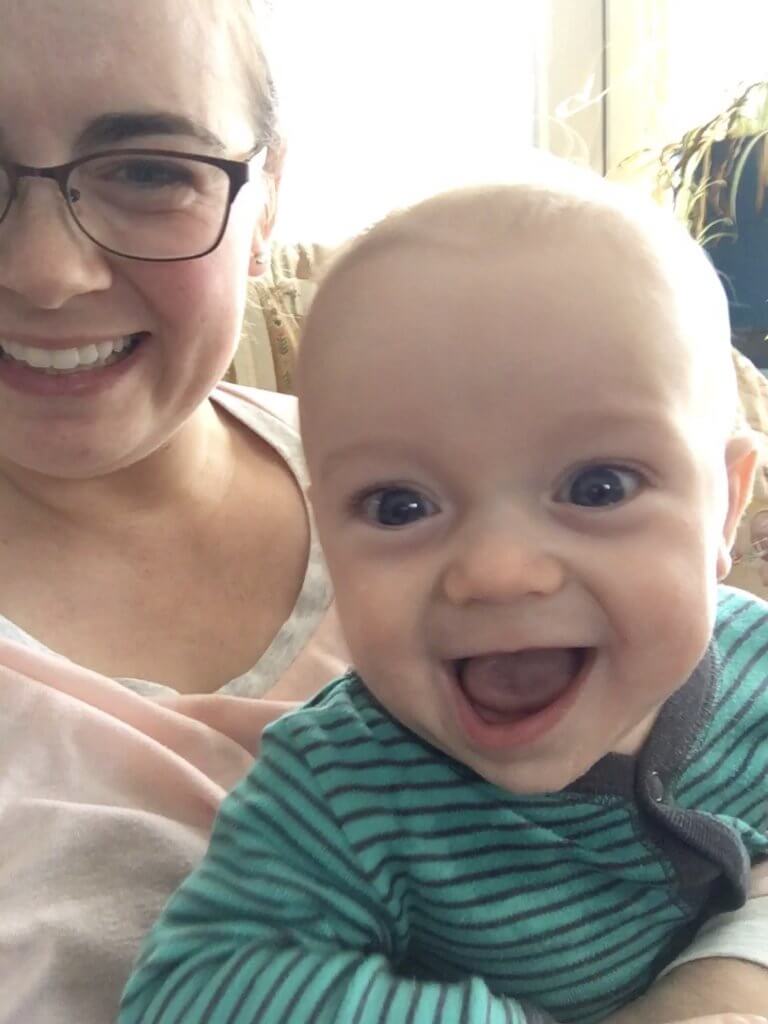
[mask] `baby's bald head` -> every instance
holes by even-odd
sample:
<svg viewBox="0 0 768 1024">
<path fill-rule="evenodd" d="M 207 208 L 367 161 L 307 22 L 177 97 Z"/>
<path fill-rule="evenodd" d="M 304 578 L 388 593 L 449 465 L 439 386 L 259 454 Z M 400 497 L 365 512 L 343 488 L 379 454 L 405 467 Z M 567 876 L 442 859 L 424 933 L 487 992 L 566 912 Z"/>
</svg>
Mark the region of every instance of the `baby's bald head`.
<svg viewBox="0 0 768 1024">
<path fill-rule="evenodd" d="M 383 330 L 391 319 L 394 290 L 382 295 L 380 287 L 399 265 L 443 267 L 444 290 L 451 291 L 453 280 L 489 277 L 495 288 L 514 289 L 516 276 L 523 277 L 532 264 L 558 262 L 564 276 L 584 278 L 587 264 L 601 254 L 586 298 L 597 305 L 628 301 L 636 318 L 636 341 L 645 347 L 648 360 L 660 357 L 690 382 L 691 393 L 704 415 L 708 427 L 731 433 L 738 421 L 738 400 L 730 348 L 730 332 L 726 296 L 708 257 L 674 219 L 650 202 L 587 172 L 560 165 L 545 179 L 504 186 L 467 189 L 441 195 L 385 219 L 348 246 L 328 268 L 307 322 L 300 363 L 300 398 L 306 406 L 310 393 L 318 394 L 312 381 L 315 373 L 328 374 L 337 350 L 340 359 L 351 358 L 347 346 L 353 343 L 355 359 L 363 342 L 353 320 Z M 658 306 L 668 307 L 667 321 L 675 326 L 662 337 L 643 337 L 643 320 Z M 552 281 L 551 301 L 568 300 L 568 280 Z M 533 360 L 537 358 L 536 336 L 517 339 L 507 336 L 507 344 L 525 343 Z M 432 302 L 444 302 L 439 286 L 432 289 Z M 428 295 L 419 316 L 430 317 Z M 418 345 L 417 323 L 410 345 Z M 409 290 L 406 273 L 402 291 Z"/>
</svg>

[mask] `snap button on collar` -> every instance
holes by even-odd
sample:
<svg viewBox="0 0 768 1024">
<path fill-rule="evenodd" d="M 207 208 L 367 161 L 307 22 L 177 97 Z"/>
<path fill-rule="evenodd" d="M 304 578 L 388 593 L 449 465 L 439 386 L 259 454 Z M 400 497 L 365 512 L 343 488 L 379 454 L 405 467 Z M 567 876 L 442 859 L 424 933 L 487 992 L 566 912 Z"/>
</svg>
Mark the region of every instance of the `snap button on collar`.
<svg viewBox="0 0 768 1024">
<path fill-rule="evenodd" d="M 657 771 L 652 771 L 648 774 L 647 783 L 647 787 L 648 793 L 652 800 L 657 803 L 663 803 L 665 794 L 663 782 Z"/>
</svg>

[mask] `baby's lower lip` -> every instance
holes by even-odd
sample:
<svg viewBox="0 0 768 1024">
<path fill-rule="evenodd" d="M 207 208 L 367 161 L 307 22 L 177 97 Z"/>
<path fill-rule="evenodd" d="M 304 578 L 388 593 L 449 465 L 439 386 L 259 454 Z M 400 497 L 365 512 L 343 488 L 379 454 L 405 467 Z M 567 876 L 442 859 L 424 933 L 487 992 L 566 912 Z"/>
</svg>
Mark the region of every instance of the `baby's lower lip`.
<svg viewBox="0 0 768 1024">
<path fill-rule="evenodd" d="M 563 718 L 577 698 L 594 665 L 596 651 L 591 648 L 580 648 L 580 661 L 576 672 L 568 684 L 551 700 L 539 705 L 534 704 L 522 709 L 506 712 L 484 706 L 471 698 L 461 683 L 461 662 L 451 662 L 447 667 L 451 681 L 457 720 L 467 742 L 473 749 L 490 754 L 498 754 L 531 744 L 545 735 Z"/>
</svg>

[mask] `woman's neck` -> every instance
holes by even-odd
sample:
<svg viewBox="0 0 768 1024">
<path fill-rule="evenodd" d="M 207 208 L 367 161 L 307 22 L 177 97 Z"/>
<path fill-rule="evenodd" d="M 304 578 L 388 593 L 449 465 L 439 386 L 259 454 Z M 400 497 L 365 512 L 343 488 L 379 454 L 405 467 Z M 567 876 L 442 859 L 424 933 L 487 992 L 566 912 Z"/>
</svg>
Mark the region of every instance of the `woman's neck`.
<svg viewBox="0 0 768 1024">
<path fill-rule="evenodd" d="M 168 442 L 138 462 L 105 476 L 82 480 L 53 478 L 16 466 L 0 465 L 0 504 L 7 500 L 19 516 L 26 513 L 60 522 L 69 522 L 83 528 L 92 528 L 101 533 L 124 528 L 126 523 L 153 522 L 183 511 L 185 522 L 207 518 L 220 504 L 230 487 L 234 471 L 233 437 L 224 417 L 210 401 L 203 403 Z"/>
</svg>

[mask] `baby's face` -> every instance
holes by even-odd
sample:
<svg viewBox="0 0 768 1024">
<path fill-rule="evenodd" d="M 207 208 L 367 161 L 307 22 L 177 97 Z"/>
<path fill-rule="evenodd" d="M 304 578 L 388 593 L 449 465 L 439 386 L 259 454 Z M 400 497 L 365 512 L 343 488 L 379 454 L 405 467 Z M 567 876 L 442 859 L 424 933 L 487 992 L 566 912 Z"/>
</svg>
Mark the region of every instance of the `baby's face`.
<svg viewBox="0 0 768 1024">
<path fill-rule="evenodd" d="M 354 663 L 374 696 L 414 732 L 493 782 L 514 792 L 554 791 L 572 782 L 609 751 L 634 752 L 643 741 L 661 704 L 685 681 L 702 656 L 712 631 L 718 577 L 725 573 L 731 524 L 725 436 L 708 428 L 707 403 L 666 290 L 642 259 L 629 275 L 610 252 L 572 240 L 477 262 L 413 245 L 396 247 L 369 258 L 335 285 L 333 313 L 320 318 L 302 393 L 302 416 L 317 519 Z"/>
</svg>

